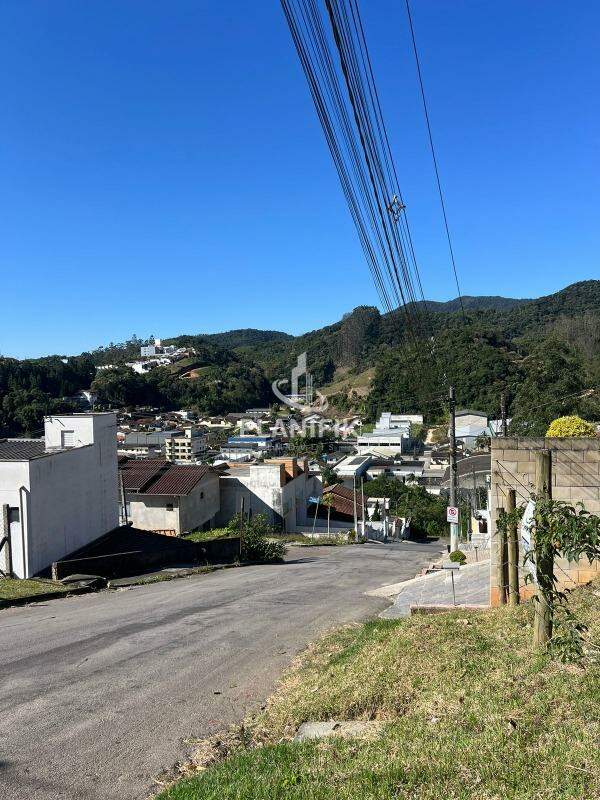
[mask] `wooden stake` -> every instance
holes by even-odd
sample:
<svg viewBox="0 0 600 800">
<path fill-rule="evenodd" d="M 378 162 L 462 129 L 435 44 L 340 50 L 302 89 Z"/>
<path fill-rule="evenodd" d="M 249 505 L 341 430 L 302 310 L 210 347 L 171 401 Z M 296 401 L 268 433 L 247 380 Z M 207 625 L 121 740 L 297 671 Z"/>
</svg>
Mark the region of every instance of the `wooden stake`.
<svg viewBox="0 0 600 800">
<path fill-rule="evenodd" d="M 497 525 L 497 577 L 499 604 L 506 604 L 505 562 L 506 546 L 506 534 L 504 529 Z M 498 509 L 499 518 L 502 519 L 505 514 L 505 509 L 502 507 Z"/>
<path fill-rule="evenodd" d="M 517 533 L 517 524 L 514 518 L 508 527 L 507 549 L 508 559 L 508 601 L 510 606 L 515 606 L 519 604 L 519 582 L 518 561 L 519 553 Z M 516 509 L 516 492 L 513 488 L 508 491 L 507 504 L 507 513 L 512 514 Z"/>
<path fill-rule="evenodd" d="M 534 546 L 535 550 L 535 562 L 538 587 L 536 591 L 534 629 L 534 646 L 545 646 L 552 635 L 552 611 L 545 598 L 542 588 L 548 589 L 552 588 L 553 568 L 553 555 L 550 547 L 541 545 L 536 542 Z M 537 497 L 550 499 L 552 495 L 552 483 L 551 452 L 547 450 L 536 452 L 536 475 L 535 492 Z"/>
</svg>

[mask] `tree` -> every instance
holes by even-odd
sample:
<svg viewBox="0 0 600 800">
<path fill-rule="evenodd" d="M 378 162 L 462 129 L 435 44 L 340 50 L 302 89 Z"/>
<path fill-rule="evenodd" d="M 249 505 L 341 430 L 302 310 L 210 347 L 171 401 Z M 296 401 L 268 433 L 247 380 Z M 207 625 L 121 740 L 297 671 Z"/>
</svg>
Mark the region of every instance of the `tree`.
<svg viewBox="0 0 600 800">
<path fill-rule="evenodd" d="M 592 424 L 575 415 L 556 418 L 550 425 L 546 433 L 547 437 L 555 438 L 578 437 L 595 437 L 597 434 L 596 427 Z"/>
<path fill-rule="evenodd" d="M 338 478 L 335 470 L 326 464 L 322 464 L 320 468 L 322 481 L 323 486 L 330 486 L 338 482 Z"/>
<path fill-rule="evenodd" d="M 377 500 L 375 504 L 374 510 L 371 518 L 372 520 L 377 522 L 381 521 L 381 514 L 379 506 L 379 501 Z"/>
<path fill-rule="evenodd" d="M 365 495 L 369 497 L 390 498 L 390 514 L 411 519 L 411 530 L 418 536 L 442 536 L 446 534 L 446 503 L 442 498 L 429 494 L 424 487 L 412 484 L 406 485 L 391 476 L 381 476 L 364 484 Z"/>
<path fill-rule="evenodd" d="M 595 401 L 587 397 L 586 388 L 586 374 L 580 358 L 563 342 L 551 339 L 546 340 L 535 346 L 523 364 L 525 376 L 515 396 L 513 405 L 514 409 L 510 430 L 511 435 L 530 436 L 544 436 L 552 420 L 563 415 L 566 411 L 577 412 L 594 416 L 600 411 Z"/>
<path fill-rule="evenodd" d="M 334 500 L 331 494 L 329 493 L 321 497 L 321 505 L 327 508 L 327 535 L 330 536 L 330 519 L 331 509 L 334 505 Z"/>
</svg>

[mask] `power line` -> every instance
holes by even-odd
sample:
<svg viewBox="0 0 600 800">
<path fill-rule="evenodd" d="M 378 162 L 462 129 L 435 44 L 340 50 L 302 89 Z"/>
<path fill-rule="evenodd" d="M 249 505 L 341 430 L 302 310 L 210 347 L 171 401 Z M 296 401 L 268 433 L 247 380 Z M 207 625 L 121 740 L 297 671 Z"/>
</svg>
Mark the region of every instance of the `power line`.
<svg viewBox="0 0 600 800">
<path fill-rule="evenodd" d="M 383 307 L 387 312 L 400 308 L 403 325 L 398 337 L 398 343 L 408 362 L 418 360 L 421 372 L 431 372 L 432 365 L 425 360 L 428 354 L 440 372 L 436 348 L 429 353 L 422 351 L 422 344 L 431 323 L 427 318 L 429 310 L 424 295 L 413 243 L 385 125 L 357 0 L 280 0 L 342 188 Z M 418 291 L 424 301 L 422 306 L 417 301 Z"/>
<path fill-rule="evenodd" d="M 409 0 L 406 0 L 406 6 L 409 25 L 421 95 L 430 146 L 435 173 L 437 185 L 448 243 L 452 265 L 454 275 L 463 318 L 466 318 L 458 277 L 458 275 L 452 243 L 444 198 L 432 133 L 426 98 L 420 63 L 414 30 Z"/>
</svg>

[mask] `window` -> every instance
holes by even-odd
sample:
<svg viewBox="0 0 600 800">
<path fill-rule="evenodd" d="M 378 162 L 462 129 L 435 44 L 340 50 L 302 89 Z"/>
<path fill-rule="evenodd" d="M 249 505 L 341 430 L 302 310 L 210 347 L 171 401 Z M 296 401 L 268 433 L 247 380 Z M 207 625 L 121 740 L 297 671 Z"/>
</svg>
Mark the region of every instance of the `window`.
<svg viewBox="0 0 600 800">
<path fill-rule="evenodd" d="M 75 447 L 75 435 L 73 430 L 62 430 L 61 433 L 61 446 L 64 448 L 71 447 Z"/>
<path fill-rule="evenodd" d="M 173 511 L 174 509 L 173 503 L 167 503 L 166 506 L 166 510 L 169 511 Z"/>
<path fill-rule="evenodd" d="M 200 493 L 200 499 L 204 499 L 204 493 L 202 490 Z"/>
</svg>

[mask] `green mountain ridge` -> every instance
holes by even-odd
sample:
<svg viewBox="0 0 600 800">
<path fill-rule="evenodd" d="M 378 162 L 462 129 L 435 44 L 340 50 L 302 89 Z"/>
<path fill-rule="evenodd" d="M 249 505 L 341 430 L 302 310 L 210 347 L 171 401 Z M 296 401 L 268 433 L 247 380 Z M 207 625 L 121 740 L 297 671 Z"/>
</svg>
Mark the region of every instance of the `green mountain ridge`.
<svg viewBox="0 0 600 800">
<path fill-rule="evenodd" d="M 595 390 L 600 386 L 600 280 L 578 281 L 559 292 L 529 301 L 499 297 L 463 297 L 464 315 L 457 300 L 402 308 L 383 315 L 373 306 L 359 306 L 331 325 L 296 336 L 273 330 L 241 329 L 215 334 L 183 334 L 164 341 L 197 349 L 195 377 L 180 380 L 175 370 L 157 369 L 142 377 L 119 365 L 139 355 L 140 338 L 64 359 L 58 356 L 26 360 L 0 358 L 0 434 L 16 434 L 39 429 L 43 415 L 73 408 L 64 398 L 93 383 L 104 406 L 149 405 L 165 409 L 191 405 L 204 413 L 219 413 L 275 402 L 269 387 L 272 380 L 288 377 L 299 355 L 305 351 L 316 388 L 336 387 L 329 397 L 333 413 L 360 412 L 372 418 L 382 410 L 424 411 L 431 422 L 442 418 L 449 382 L 456 387 L 458 405 L 476 406 L 491 416 L 498 415 L 500 392 L 508 392 L 509 410 L 520 433 L 543 433 L 546 421 L 570 410 L 600 420 Z M 95 372 L 98 365 L 116 364 L 118 369 Z M 416 343 L 412 334 L 415 321 L 423 335 Z M 365 373 L 373 376 L 372 384 L 365 383 Z M 362 390 L 353 391 L 353 377 Z"/>
</svg>

